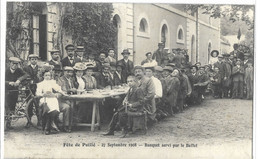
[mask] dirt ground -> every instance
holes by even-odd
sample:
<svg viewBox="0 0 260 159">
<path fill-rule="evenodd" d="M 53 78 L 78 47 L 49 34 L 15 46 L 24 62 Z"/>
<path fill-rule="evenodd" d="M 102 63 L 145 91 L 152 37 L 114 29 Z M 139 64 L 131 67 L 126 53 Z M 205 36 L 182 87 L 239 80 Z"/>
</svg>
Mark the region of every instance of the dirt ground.
<svg viewBox="0 0 260 159">
<path fill-rule="evenodd" d="M 146 135 L 131 135 L 126 138 L 119 138 L 120 132 L 116 132 L 115 136 L 105 137 L 101 135 L 106 131 L 107 125 L 102 125 L 102 129 L 91 133 L 90 128 L 85 128 L 81 127 L 69 134 L 61 132 L 61 134 L 45 135 L 39 130 L 32 127 L 28 129 L 24 128 L 26 122 L 21 119 L 14 124 L 14 129 L 6 132 L 4 136 L 4 153 L 5 158 L 93 158 L 177 158 L 215 159 L 213 158 L 243 159 L 252 158 L 252 135 L 253 121 L 252 117 L 253 113 L 252 101 L 247 100 L 219 99 L 207 99 L 200 105 L 187 108 L 183 113 L 177 114 L 157 123 L 153 126 L 149 128 Z M 78 142 L 79 146 L 76 146 Z"/>
</svg>

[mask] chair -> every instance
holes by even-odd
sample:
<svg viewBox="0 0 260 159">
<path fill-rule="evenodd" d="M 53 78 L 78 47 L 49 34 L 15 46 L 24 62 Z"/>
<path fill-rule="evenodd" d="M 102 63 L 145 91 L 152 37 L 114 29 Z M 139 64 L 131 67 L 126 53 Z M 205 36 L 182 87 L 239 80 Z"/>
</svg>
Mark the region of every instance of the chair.
<svg viewBox="0 0 260 159">
<path fill-rule="evenodd" d="M 127 111 L 127 115 L 128 115 L 132 130 L 134 132 L 139 129 L 143 130 L 145 135 L 147 131 L 147 113 L 146 111 L 138 112 Z"/>
</svg>

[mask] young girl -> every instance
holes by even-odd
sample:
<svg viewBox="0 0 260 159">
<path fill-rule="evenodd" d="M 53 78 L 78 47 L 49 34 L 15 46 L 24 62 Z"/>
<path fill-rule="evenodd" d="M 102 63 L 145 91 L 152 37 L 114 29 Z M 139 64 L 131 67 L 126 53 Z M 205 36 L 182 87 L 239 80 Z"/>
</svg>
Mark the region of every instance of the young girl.
<svg viewBox="0 0 260 159">
<path fill-rule="evenodd" d="M 59 130 L 56 125 L 57 123 L 59 111 L 59 104 L 57 99 L 60 95 L 59 93 L 63 94 L 63 93 L 60 86 L 56 83 L 56 81 L 52 79 L 51 67 L 44 67 L 41 71 L 40 75 L 43 77 L 43 81 L 37 84 L 36 96 L 41 96 L 39 103 L 40 107 L 42 110 L 42 116 L 43 120 L 42 123 L 42 127 L 45 132 L 46 135 L 49 135 L 52 127 L 55 131 L 59 132 Z"/>
</svg>

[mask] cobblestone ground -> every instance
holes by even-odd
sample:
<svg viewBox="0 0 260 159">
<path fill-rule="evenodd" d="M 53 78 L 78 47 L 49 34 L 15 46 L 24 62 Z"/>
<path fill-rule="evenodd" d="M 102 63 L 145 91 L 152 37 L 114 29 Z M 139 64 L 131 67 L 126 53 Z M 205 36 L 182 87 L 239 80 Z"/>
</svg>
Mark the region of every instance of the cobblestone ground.
<svg viewBox="0 0 260 159">
<path fill-rule="evenodd" d="M 116 132 L 115 136 L 103 137 L 102 135 L 106 130 L 106 126 L 102 126 L 101 130 L 93 132 L 88 128 L 79 128 L 70 134 L 64 133 L 49 135 L 50 136 L 43 135 L 41 131 L 34 128 L 25 129 L 24 126 L 26 122 L 21 119 L 14 124 L 14 129 L 6 132 L 4 138 L 4 148 L 5 157 L 20 157 L 43 158 L 56 157 L 75 158 L 79 157 L 84 158 L 131 158 L 135 157 L 142 158 L 196 158 L 201 159 L 214 158 L 243 159 L 252 158 L 252 120 L 253 112 L 252 101 L 246 100 L 218 99 L 206 99 L 201 105 L 187 108 L 184 112 L 168 118 L 155 124 L 153 127 L 150 127 L 146 135 L 131 135 L 126 138 L 119 138 L 120 132 Z M 76 147 L 77 142 L 80 146 Z M 105 147 L 101 147 L 104 143 Z M 114 144 L 114 148 L 110 147 Z M 95 143 L 95 147 L 90 147 L 94 145 Z"/>
</svg>

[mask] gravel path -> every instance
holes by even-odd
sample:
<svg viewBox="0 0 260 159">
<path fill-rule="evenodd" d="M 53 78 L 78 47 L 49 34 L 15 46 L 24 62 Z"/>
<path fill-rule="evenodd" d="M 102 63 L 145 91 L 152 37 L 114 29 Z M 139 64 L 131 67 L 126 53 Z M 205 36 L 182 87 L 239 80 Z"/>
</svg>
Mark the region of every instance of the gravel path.
<svg viewBox="0 0 260 159">
<path fill-rule="evenodd" d="M 158 123 L 149 129 L 146 135 L 132 135 L 127 138 L 119 138 L 120 132 L 116 132 L 115 136 L 103 137 L 101 134 L 105 132 L 107 126 L 103 126 L 100 131 L 91 132 L 89 128 L 79 128 L 69 134 L 65 133 L 55 134 L 47 136 L 42 134 L 42 132 L 33 128 L 26 129 L 23 127 L 26 122 L 21 119 L 14 124 L 15 129 L 5 132 L 4 142 L 5 140 L 5 157 L 10 158 L 17 157 L 46 158 L 62 156 L 68 158 L 131 158 L 135 157 L 142 158 L 196 158 L 200 159 L 213 158 L 243 159 L 252 158 L 252 101 L 246 100 L 218 99 L 206 99 L 201 105 L 188 108 L 183 112 Z M 76 147 L 77 142 L 80 146 Z M 101 147 L 104 143 L 105 147 Z"/>
</svg>

